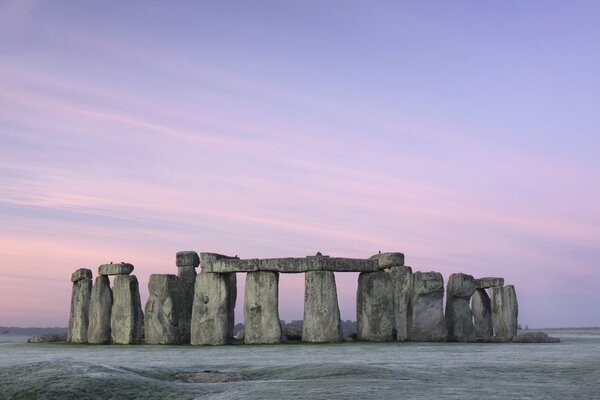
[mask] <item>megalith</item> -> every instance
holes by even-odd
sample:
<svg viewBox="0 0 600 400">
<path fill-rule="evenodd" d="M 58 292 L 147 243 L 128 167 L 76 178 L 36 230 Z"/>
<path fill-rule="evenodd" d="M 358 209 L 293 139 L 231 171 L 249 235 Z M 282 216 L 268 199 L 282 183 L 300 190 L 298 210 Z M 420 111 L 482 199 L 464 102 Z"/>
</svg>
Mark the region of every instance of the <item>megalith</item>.
<svg viewBox="0 0 600 400">
<path fill-rule="evenodd" d="M 245 335 L 244 340 L 246 344 L 273 343 L 279 343 L 282 338 L 282 333 L 278 310 L 278 289 L 279 275 L 277 272 L 265 271 L 258 271 L 254 272 L 248 272 L 246 276 L 244 314 Z"/>
<path fill-rule="evenodd" d="M 472 297 L 471 303 L 471 307 L 473 315 L 474 331 L 476 338 L 484 338 L 493 336 L 493 325 L 491 311 L 491 302 L 486 290 L 484 289 L 476 289 Z"/>
<path fill-rule="evenodd" d="M 114 277 L 113 294 L 113 303 L 111 311 L 111 333 L 112 343 L 117 344 L 139 344 L 143 338 L 144 318 L 141 306 L 138 281 L 135 275 L 118 275 Z"/>
<path fill-rule="evenodd" d="M 168 274 L 151 274 L 148 285 L 149 295 L 144 312 L 144 329 L 145 343 L 150 344 L 181 344 L 183 334 L 182 330 L 185 326 L 184 322 L 183 299 L 184 294 L 181 281 L 176 275 Z"/>
<path fill-rule="evenodd" d="M 382 271 L 376 272 L 366 272 L 360 273 L 358 280 L 357 297 L 357 339 L 367 341 L 390 341 L 394 339 L 393 334 L 394 327 L 393 312 L 392 283 L 389 273 Z"/>
<path fill-rule="evenodd" d="M 390 275 L 392 286 L 393 313 L 394 327 L 396 334 L 396 340 L 400 341 L 404 341 L 408 340 L 410 336 L 411 318 L 412 318 L 411 311 L 412 272 L 411 267 L 405 266 L 394 266 L 384 270 Z"/>
<path fill-rule="evenodd" d="M 335 276 L 333 271 L 309 271 L 305 273 L 304 316 L 302 331 L 302 341 L 319 343 L 326 342 L 336 342 L 341 341 L 343 337 L 342 332 L 340 314 L 338 303 Z"/>
<path fill-rule="evenodd" d="M 202 271 L 196 278 L 191 325 L 191 345 L 215 345 L 230 344 L 233 338 L 234 322 L 234 315 L 237 293 L 236 273 L 215 273 Z"/>
<path fill-rule="evenodd" d="M 111 310 L 113 301 L 109 278 L 105 275 L 96 276 L 95 282 L 92 288 L 89 309 L 88 343 L 93 344 L 106 344 L 110 343 L 111 337 Z"/>
<path fill-rule="evenodd" d="M 411 319 L 410 340 L 415 341 L 434 342 L 441 341 L 445 341 L 447 336 L 446 325 L 443 310 L 444 282 L 441 274 L 437 272 L 416 272 L 412 274 L 412 292 L 411 303 L 412 307 L 411 312 Z"/>
<path fill-rule="evenodd" d="M 470 306 L 470 301 L 471 297 L 475 291 L 475 280 L 473 276 L 460 273 L 450 275 L 447 286 L 446 314 L 445 312 L 448 341 L 465 342 L 471 342 L 475 340 L 472 312 Z"/>
<path fill-rule="evenodd" d="M 71 278 L 72 284 L 72 290 L 70 314 L 67 337 L 67 341 L 73 343 L 87 343 L 87 335 L 89 319 L 89 305 L 92 286 L 92 271 L 89 269 L 82 268 L 73 272 Z"/>
<path fill-rule="evenodd" d="M 509 338 L 517 335 L 518 323 L 518 304 L 515 290 L 513 285 L 509 285 L 502 287 L 495 287 L 491 288 L 492 292 L 492 317 L 495 334 L 495 336 Z"/>
<path fill-rule="evenodd" d="M 181 322 L 182 322 L 181 330 L 182 334 L 181 343 L 190 343 L 190 331 L 192 311 L 192 307 L 194 299 L 194 290 L 196 278 L 196 269 L 200 263 L 200 259 L 198 255 L 195 251 L 181 251 L 176 253 L 176 264 L 178 271 L 178 276 L 181 281 L 182 291 L 182 303 L 181 308 L 183 313 Z"/>
</svg>

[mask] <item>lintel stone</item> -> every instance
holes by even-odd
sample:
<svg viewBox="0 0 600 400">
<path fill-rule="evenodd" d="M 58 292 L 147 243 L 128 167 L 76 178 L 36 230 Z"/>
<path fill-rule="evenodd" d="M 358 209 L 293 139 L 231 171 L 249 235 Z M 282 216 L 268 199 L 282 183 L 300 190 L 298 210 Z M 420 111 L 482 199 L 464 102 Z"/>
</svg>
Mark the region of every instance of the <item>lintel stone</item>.
<svg viewBox="0 0 600 400">
<path fill-rule="evenodd" d="M 111 263 L 109 264 L 103 264 L 98 267 L 98 275 L 128 275 L 132 273 L 134 269 L 134 265 L 127 263 Z"/>
</svg>

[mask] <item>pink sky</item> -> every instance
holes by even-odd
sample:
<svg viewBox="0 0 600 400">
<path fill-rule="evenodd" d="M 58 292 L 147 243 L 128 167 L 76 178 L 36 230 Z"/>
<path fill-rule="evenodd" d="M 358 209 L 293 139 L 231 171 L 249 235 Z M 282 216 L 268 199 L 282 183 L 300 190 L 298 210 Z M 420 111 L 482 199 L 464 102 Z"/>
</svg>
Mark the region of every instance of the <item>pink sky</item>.
<svg viewBox="0 0 600 400">
<path fill-rule="evenodd" d="M 65 326 L 68 320 L 71 271 L 85 266 L 95 271 L 100 263 L 124 261 L 134 263 L 145 303 L 150 273 L 176 273 L 175 252 L 182 250 L 208 251 L 253 258 L 322 254 L 364 258 L 380 251 L 403 251 L 412 270 L 469 273 L 476 277 L 501 276 L 516 287 L 520 305 L 520 322 L 532 327 L 600 325 L 599 269 L 600 245 L 599 115 L 596 108 L 600 101 L 597 7 L 554 4 L 456 6 L 434 10 L 418 5 L 317 4 L 287 5 L 260 2 L 252 9 L 222 5 L 182 5 L 177 8 L 149 1 L 144 9 L 115 2 L 100 6 L 58 2 L 8 1 L 0 4 L 0 326 Z M 280 312 L 282 319 L 302 319 L 303 274 L 280 277 Z M 354 319 L 356 274 L 336 274 L 342 319 Z M 241 321 L 243 278 L 240 274 L 237 319 Z"/>
</svg>

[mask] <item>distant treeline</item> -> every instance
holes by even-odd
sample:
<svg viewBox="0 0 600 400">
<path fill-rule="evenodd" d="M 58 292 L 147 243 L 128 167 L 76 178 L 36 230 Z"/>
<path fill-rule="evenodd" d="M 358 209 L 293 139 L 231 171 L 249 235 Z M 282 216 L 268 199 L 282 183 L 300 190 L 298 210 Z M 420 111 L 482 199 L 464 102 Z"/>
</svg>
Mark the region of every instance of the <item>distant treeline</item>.
<svg viewBox="0 0 600 400">
<path fill-rule="evenodd" d="M 52 333 L 63 333 L 67 331 L 67 327 L 50 327 L 46 328 L 38 327 L 28 327 L 24 328 L 20 327 L 0 327 L 0 334 L 3 335 L 9 335 L 7 334 L 28 336 L 37 335 L 42 335 Z"/>
<path fill-rule="evenodd" d="M 341 321 L 342 329 L 344 335 L 348 336 L 354 333 L 356 333 L 357 329 L 356 321 L 346 320 L 345 321 Z M 291 327 L 302 328 L 303 324 L 303 320 L 293 320 L 287 323 L 285 320 L 281 320 L 282 327 Z M 236 334 L 245 328 L 243 323 L 237 323 L 234 328 L 234 334 Z"/>
</svg>

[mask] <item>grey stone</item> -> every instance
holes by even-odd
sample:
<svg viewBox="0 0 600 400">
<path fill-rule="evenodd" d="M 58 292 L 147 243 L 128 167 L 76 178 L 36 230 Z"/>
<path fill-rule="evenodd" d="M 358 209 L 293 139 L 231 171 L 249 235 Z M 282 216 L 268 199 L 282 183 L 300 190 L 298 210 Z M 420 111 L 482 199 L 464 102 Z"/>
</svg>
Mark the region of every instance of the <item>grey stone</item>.
<svg viewBox="0 0 600 400">
<path fill-rule="evenodd" d="M 561 342 L 559 338 L 550 336 L 544 332 L 528 332 L 513 337 L 511 342 L 518 343 L 559 343 Z"/>
<path fill-rule="evenodd" d="M 200 259 L 202 268 L 207 272 L 223 273 L 236 272 L 249 272 L 264 271 L 288 273 L 300 273 L 312 271 L 366 272 L 374 272 L 381 269 L 376 259 L 358 259 L 331 257 L 319 255 L 300 258 L 248 259 L 241 259 L 207 253 L 201 253 Z M 212 257 L 205 257 L 204 254 L 210 254 L 215 255 Z"/>
<path fill-rule="evenodd" d="M 489 337 L 493 336 L 493 325 L 491 313 L 491 301 L 485 289 L 477 289 L 472 297 L 471 304 L 473 318 L 475 337 L 480 338 Z"/>
<path fill-rule="evenodd" d="M 196 267 L 190 265 L 186 266 L 182 266 L 178 267 L 178 276 L 180 280 L 182 289 L 181 308 L 182 313 L 181 320 L 181 331 L 182 335 L 181 339 L 181 343 L 190 343 L 190 331 L 192 315 L 192 310 L 194 298 L 195 285 L 197 273 L 196 272 Z"/>
<path fill-rule="evenodd" d="M 369 259 L 357 259 L 347 258 L 330 257 L 322 259 L 322 270 L 326 271 L 347 272 L 377 272 L 380 268 L 377 260 Z"/>
<path fill-rule="evenodd" d="M 445 341 L 447 336 L 446 325 L 443 310 L 444 284 L 442 274 L 435 272 L 416 272 L 412 274 L 413 280 L 411 304 L 412 304 L 412 316 L 411 320 L 412 324 L 410 332 L 410 340 L 415 341 L 434 342 Z"/>
<path fill-rule="evenodd" d="M 479 343 L 507 343 L 512 342 L 512 337 L 489 336 L 488 336 L 484 337 L 482 337 L 476 338 L 476 342 Z"/>
<path fill-rule="evenodd" d="M 114 277 L 113 294 L 113 303 L 111 313 L 111 336 L 113 344 L 139 344 L 143 338 L 144 318 L 141 306 L 138 281 L 135 275 L 118 275 Z"/>
<path fill-rule="evenodd" d="M 198 267 L 200 263 L 200 259 L 198 255 L 195 251 L 181 251 L 176 253 L 176 266 L 179 267 L 191 266 L 192 267 Z"/>
<path fill-rule="evenodd" d="M 40 335 L 35 335 L 28 338 L 27 343 L 44 343 L 57 342 L 66 341 L 67 337 L 67 333 L 65 332 L 63 333 L 51 333 Z"/>
<path fill-rule="evenodd" d="M 103 264 L 99 266 L 98 271 L 98 275 L 128 275 L 132 273 L 134 269 L 134 265 L 127 263 L 118 263 L 114 264 Z"/>
<path fill-rule="evenodd" d="M 308 271 L 305 275 L 304 316 L 302 331 L 302 340 L 306 342 L 337 342 L 342 340 L 342 335 L 340 313 L 338 305 L 337 292 L 334 272 L 328 271 Z"/>
<path fill-rule="evenodd" d="M 284 340 L 289 341 L 299 341 L 303 339 L 303 328 L 296 326 L 283 326 L 282 329 L 282 333 Z"/>
<path fill-rule="evenodd" d="M 518 304 L 515 290 L 513 285 L 509 285 L 502 287 L 492 287 L 492 316 L 494 328 L 496 336 L 511 337 L 516 336 L 518 324 L 517 320 L 518 316 Z"/>
<path fill-rule="evenodd" d="M 72 274 L 72 277 L 77 276 L 77 279 L 73 282 L 72 289 L 71 303 L 69 323 L 67 335 L 67 341 L 73 343 L 87 343 L 87 335 L 89 319 L 89 307 L 92 285 L 91 277 L 92 273 L 90 269 L 79 269 Z M 79 276 L 89 276 L 90 278 L 79 279 Z"/>
<path fill-rule="evenodd" d="M 473 322 L 473 317 L 470 306 L 470 299 L 475 290 L 475 284 L 473 276 L 460 273 L 450 275 L 447 286 L 446 315 L 445 313 L 447 332 L 447 338 L 449 341 L 466 342 L 474 342 L 475 336 Z"/>
<path fill-rule="evenodd" d="M 504 278 L 494 277 L 483 277 L 485 278 L 480 278 L 475 280 L 475 285 L 477 289 L 483 289 L 495 287 L 500 287 L 504 286 Z"/>
<path fill-rule="evenodd" d="M 244 272 L 254 272 L 259 271 L 259 259 L 249 259 L 245 260 L 235 259 L 218 259 L 218 260 L 202 262 L 201 264 L 203 271 L 217 273 Z"/>
<path fill-rule="evenodd" d="M 148 285 L 149 295 L 145 308 L 144 319 L 144 325 L 145 343 L 150 344 L 178 344 L 182 343 L 184 322 L 183 299 L 183 288 L 180 280 L 176 275 L 168 274 L 151 274 Z"/>
<path fill-rule="evenodd" d="M 278 310 L 278 286 L 279 276 L 277 272 L 264 271 L 248 272 L 246 276 L 244 314 L 245 336 L 245 344 L 273 343 L 280 343 L 282 334 Z"/>
<path fill-rule="evenodd" d="M 392 267 L 400 266 L 404 266 L 405 258 L 404 254 L 399 252 L 388 252 L 386 253 L 382 253 L 376 254 L 370 257 L 370 259 L 378 260 L 378 266 L 380 269 L 384 269 Z"/>
<path fill-rule="evenodd" d="M 234 321 L 234 313 L 237 295 L 236 290 L 236 273 L 219 274 L 202 271 L 196 279 L 191 326 L 191 345 L 217 345 L 230 343 L 233 337 Z"/>
<path fill-rule="evenodd" d="M 310 271 L 317 271 L 322 269 L 320 259 L 317 257 L 307 257 L 303 258 L 285 258 L 263 259 L 259 260 L 259 270 L 263 271 L 267 271 L 291 273 L 300 273 Z"/>
<path fill-rule="evenodd" d="M 412 271 L 411 267 L 405 266 L 396 266 L 384 270 L 390 275 L 392 286 L 392 294 L 394 310 L 393 316 L 394 318 L 394 325 L 396 333 L 396 340 L 400 341 L 404 341 L 408 340 L 410 336 L 411 318 L 411 310 Z"/>
<path fill-rule="evenodd" d="M 390 341 L 394 339 L 393 334 L 394 327 L 393 310 L 392 284 L 391 279 L 389 274 L 383 271 L 376 272 L 364 272 L 360 274 L 358 279 L 357 300 L 357 336 L 359 340 L 370 341 Z"/>
<path fill-rule="evenodd" d="M 88 279 L 91 280 L 92 278 L 92 272 L 90 269 L 80 268 L 73 272 L 71 276 L 71 282 L 76 282 L 80 280 Z"/>
<path fill-rule="evenodd" d="M 92 289 L 89 308 L 88 344 L 106 344 L 110 343 L 111 337 L 111 324 L 112 292 L 108 276 L 102 275 L 96 277 L 94 285 Z"/>
</svg>

